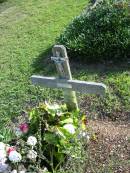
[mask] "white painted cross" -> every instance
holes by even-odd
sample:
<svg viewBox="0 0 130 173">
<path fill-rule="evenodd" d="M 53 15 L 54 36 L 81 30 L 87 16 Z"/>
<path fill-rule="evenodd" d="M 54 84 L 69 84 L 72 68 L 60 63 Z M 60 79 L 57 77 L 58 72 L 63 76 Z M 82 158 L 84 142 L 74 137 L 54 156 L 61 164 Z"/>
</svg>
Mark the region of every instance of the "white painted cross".
<svg viewBox="0 0 130 173">
<path fill-rule="evenodd" d="M 58 78 L 54 77 L 50 77 L 38 76 L 35 75 L 31 76 L 32 83 L 36 85 L 40 85 L 45 87 L 54 88 L 59 88 L 63 89 L 64 95 L 64 100 L 67 105 L 68 109 L 71 110 L 78 109 L 77 101 L 75 92 L 79 92 L 83 94 L 87 93 L 91 94 L 95 94 L 102 95 L 105 93 L 106 87 L 105 85 L 101 83 L 91 82 L 82 81 L 76 80 L 72 80 L 71 69 L 70 71 L 69 60 L 67 54 L 66 48 L 64 46 L 60 45 L 55 45 L 52 50 L 53 52 L 53 57 L 50 58 L 55 62 L 56 66 L 59 76 Z"/>
</svg>

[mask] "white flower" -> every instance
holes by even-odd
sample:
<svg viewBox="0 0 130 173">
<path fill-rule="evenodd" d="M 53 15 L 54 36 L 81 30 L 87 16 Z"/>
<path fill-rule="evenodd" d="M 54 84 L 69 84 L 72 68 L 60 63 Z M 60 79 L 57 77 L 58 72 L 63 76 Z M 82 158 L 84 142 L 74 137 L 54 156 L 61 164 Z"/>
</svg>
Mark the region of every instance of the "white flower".
<svg viewBox="0 0 130 173">
<path fill-rule="evenodd" d="M 0 142 L 0 150 L 5 150 L 6 145 L 2 142 Z"/>
<path fill-rule="evenodd" d="M 13 170 L 13 171 L 10 172 L 12 173 L 17 173 L 17 170 Z"/>
<path fill-rule="evenodd" d="M 63 128 L 69 132 L 69 133 L 74 134 L 75 133 L 75 129 L 73 125 L 71 124 L 66 124 L 62 127 L 65 127 Z"/>
<path fill-rule="evenodd" d="M 90 140 L 90 136 L 88 135 L 86 135 L 87 142 L 88 141 Z"/>
<path fill-rule="evenodd" d="M 48 171 L 48 169 L 46 167 L 43 169 L 43 173 L 49 172 Z"/>
<path fill-rule="evenodd" d="M 20 173 L 26 173 L 26 171 L 25 170 L 21 170 L 21 171 L 18 172 Z"/>
<path fill-rule="evenodd" d="M 1 163 L 4 159 L 5 161 L 6 155 L 6 154 L 5 150 L 0 150 L 0 161 Z"/>
<path fill-rule="evenodd" d="M 9 160 L 13 162 L 20 162 L 22 158 L 21 154 L 16 151 L 11 151 L 9 155 Z"/>
<path fill-rule="evenodd" d="M 19 137 L 22 135 L 22 130 L 21 132 L 20 128 L 15 128 L 15 134 L 18 138 Z"/>
<path fill-rule="evenodd" d="M 53 110 L 61 109 L 59 108 L 61 107 L 57 104 L 55 104 L 51 105 L 46 102 L 44 103 L 46 104 L 48 109 Z"/>
<path fill-rule="evenodd" d="M 37 140 L 34 136 L 30 136 L 27 141 L 27 144 L 31 146 L 35 146 L 37 142 Z"/>
<path fill-rule="evenodd" d="M 8 166 L 9 165 L 1 162 L 0 165 L 0 172 L 5 172 L 7 170 Z"/>
<path fill-rule="evenodd" d="M 28 158 L 32 160 L 37 158 L 37 152 L 33 150 L 29 150 L 29 151 L 27 155 L 27 159 Z"/>
<path fill-rule="evenodd" d="M 49 105 L 48 108 L 49 109 L 55 110 L 60 108 L 59 105 L 55 104 L 53 105 Z"/>
<path fill-rule="evenodd" d="M 86 132 L 81 132 L 79 135 L 79 139 L 82 138 L 87 139 L 88 142 L 90 139 L 90 135 Z"/>
<path fill-rule="evenodd" d="M 86 132 L 80 132 L 78 136 L 79 138 L 80 139 L 86 137 Z"/>
</svg>

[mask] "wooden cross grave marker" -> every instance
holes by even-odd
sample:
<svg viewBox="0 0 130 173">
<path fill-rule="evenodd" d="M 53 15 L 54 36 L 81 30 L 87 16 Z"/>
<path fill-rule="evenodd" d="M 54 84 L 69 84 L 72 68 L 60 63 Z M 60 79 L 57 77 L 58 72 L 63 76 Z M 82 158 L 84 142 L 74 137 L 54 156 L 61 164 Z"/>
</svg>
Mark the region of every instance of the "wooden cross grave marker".
<svg viewBox="0 0 130 173">
<path fill-rule="evenodd" d="M 71 69 L 70 71 L 69 60 L 67 54 L 66 48 L 62 45 L 55 45 L 52 50 L 53 54 L 53 58 L 52 56 L 51 58 L 55 63 L 59 77 L 58 78 L 54 77 L 50 77 L 38 76 L 35 75 L 31 76 L 31 80 L 33 84 L 51 88 L 59 88 L 63 89 L 64 95 L 64 100 L 69 110 L 73 110 L 78 109 L 78 106 L 75 92 L 79 92 L 83 94 L 87 93 L 91 94 L 95 94 L 102 95 L 105 93 L 106 87 L 104 84 L 100 83 L 93 82 L 89 82 L 77 80 L 72 80 Z"/>
</svg>

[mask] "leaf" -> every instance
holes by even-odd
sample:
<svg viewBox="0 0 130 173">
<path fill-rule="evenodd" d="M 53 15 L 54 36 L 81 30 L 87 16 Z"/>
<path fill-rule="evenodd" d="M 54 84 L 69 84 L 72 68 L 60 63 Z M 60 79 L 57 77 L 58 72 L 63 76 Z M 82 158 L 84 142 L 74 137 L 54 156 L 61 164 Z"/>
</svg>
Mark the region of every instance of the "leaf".
<svg viewBox="0 0 130 173">
<path fill-rule="evenodd" d="M 66 139 L 66 137 L 62 131 L 61 132 L 60 128 L 57 127 L 57 133 L 62 137 L 65 139 Z"/>
<path fill-rule="evenodd" d="M 50 144 L 57 145 L 59 142 L 58 138 L 55 134 L 51 133 L 46 133 L 44 136 L 44 140 L 48 143 Z"/>
<path fill-rule="evenodd" d="M 69 141 L 70 137 L 71 139 L 73 135 L 74 137 L 74 135 L 68 132 L 65 128 L 61 127 L 59 127 L 59 129 Z"/>
<path fill-rule="evenodd" d="M 4 139 L 4 136 L 0 134 L 0 139 Z"/>
<path fill-rule="evenodd" d="M 82 122 L 81 126 L 83 130 L 86 130 L 87 122 L 87 118 L 85 114 L 82 118 Z"/>
<path fill-rule="evenodd" d="M 73 119 L 72 118 L 68 118 L 62 121 L 60 121 L 60 123 L 61 125 L 66 124 L 73 123 Z"/>
<path fill-rule="evenodd" d="M 63 162 L 65 158 L 63 153 L 55 152 L 54 151 L 54 155 L 57 159 L 58 160 L 59 160 L 61 164 Z"/>
<path fill-rule="evenodd" d="M 29 120 L 33 119 L 34 118 L 36 113 L 36 109 L 32 109 L 29 113 Z"/>
</svg>

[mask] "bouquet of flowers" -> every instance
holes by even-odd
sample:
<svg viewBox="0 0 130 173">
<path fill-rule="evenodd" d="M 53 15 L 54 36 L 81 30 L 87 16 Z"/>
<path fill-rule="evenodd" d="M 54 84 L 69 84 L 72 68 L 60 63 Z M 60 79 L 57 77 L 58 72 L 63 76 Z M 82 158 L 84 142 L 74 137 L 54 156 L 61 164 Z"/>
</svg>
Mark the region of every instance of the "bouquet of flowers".
<svg viewBox="0 0 130 173">
<path fill-rule="evenodd" d="M 42 103 L 35 107 L 30 109 L 26 112 L 26 116 L 20 118 L 20 116 L 16 119 L 20 119 L 20 123 L 19 121 L 12 126 L 13 132 L 15 137 L 7 144 L 0 142 L 0 172 L 7 173 L 24 173 L 29 172 L 40 173 L 49 172 L 47 171 L 53 172 L 56 170 L 66 161 L 67 157 L 80 157 L 81 149 L 81 145 L 80 138 L 86 136 L 89 141 L 89 136 L 86 131 L 86 124 L 87 126 L 86 116 L 81 115 L 78 111 L 68 112 L 65 105 L 50 105 L 47 103 Z M 78 119 L 82 116 L 81 120 Z"/>
</svg>

